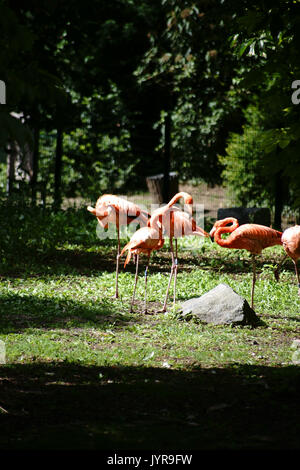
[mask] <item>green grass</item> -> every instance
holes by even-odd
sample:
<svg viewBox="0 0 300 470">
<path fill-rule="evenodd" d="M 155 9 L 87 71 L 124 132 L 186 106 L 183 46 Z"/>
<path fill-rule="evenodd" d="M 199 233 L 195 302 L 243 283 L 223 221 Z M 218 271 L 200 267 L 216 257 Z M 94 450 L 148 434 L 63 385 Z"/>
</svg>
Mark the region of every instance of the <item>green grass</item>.
<svg viewBox="0 0 300 470">
<path fill-rule="evenodd" d="M 96 235 L 96 220 L 83 210 L 70 210 L 59 213 L 7 206 L 0 211 L 1 230 L 0 303 L 0 338 L 6 345 L 6 364 L 0 366 L 0 414 L 3 421 L 0 448 L 19 449 L 69 448 L 112 449 L 190 449 L 299 448 L 299 369 L 292 343 L 299 337 L 299 301 L 292 263 L 285 263 L 279 284 L 274 280 L 273 268 L 282 255 L 282 247 L 268 248 L 259 259 L 259 277 L 255 290 L 255 309 L 262 321 L 257 328 L 204 325 L 193 320 L 183 322 L 171 307 L 167 314 L 159 313 L 167 286 L 170 264 L 168 245 L 153 255 L 149 270 L 148 288 L 149 314 L 143 314 L 144 279 L 142 262 L 134 312 L 129 313 L 135 268 L 133 264 L 121 270 L 119 279 L 120 299 L 113 299 L 115 275 L 115 240 L 99 240 Z M 223 281 L 249 300 L 252 275 L 249 256 L 246 252 L 223 249 L 207 240 L 188 238 L 179 241 L 178 302 L 201 295 Z"/>
</svg>

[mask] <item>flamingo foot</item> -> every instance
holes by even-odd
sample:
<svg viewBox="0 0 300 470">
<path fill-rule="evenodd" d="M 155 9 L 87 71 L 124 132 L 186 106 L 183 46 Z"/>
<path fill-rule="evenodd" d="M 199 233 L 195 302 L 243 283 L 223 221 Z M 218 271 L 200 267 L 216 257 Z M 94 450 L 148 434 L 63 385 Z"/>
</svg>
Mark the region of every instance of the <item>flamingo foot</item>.
<svg viewBox="0 0 300 470">
<path fill-rule="evenodd" d="M 156 310 L 156 313 L 165 313 L 167 311 L 167 307 L 165 304 L 163 307 Z"/>
</svg>

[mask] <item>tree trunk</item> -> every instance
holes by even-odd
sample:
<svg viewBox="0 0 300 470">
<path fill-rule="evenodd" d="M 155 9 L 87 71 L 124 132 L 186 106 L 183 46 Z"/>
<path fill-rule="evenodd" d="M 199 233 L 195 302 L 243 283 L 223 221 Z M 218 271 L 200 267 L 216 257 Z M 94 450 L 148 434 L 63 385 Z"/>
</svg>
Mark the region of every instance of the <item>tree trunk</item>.
<svg viewBox="0 0 300 470">
<path fill-rule="evenodd" d="M 7 182 L 6 189 L 7 195 L 9 198 L 12 194 L 14 189 L 15 173 L 15 165 L 16 159 L 18 152 L 15 142 L 11 142 L 8 147 L 7 160 Z"/>
<path fill-rule="evenodd" d="M 37 127 L 34 131 L 34 146 L 33 151 L 32 168 L 31 187 L 31 191 L 32 205 L 36 205 L 37 182 L 38 171 L 39 157 L 39 147 L 40 131 Z"/>
<path fill-rule="evenodd" d="M 164 202 L 163 194 L 164 180 L 164 174 L 154 175 L 146 178 L 147 187 L 152 197 L 152 201 L 157 204 L 163 204 Z M 169 172 L 169 195 L 168 200 L 172 198 L 179 191 L 178 186 L 178 176 L 176 172 Z"/>
<path fill-rule="evenodd" d="M 171 163 L 170 165 L 171 159 L 171 113 L 172 112 L 168 111 L 165 118 L 165 131 L 164 154 L 164 170 L 163 193 L 163 199 L 164 203 L 168 203 L 170 198 L 170 169 Z"/>
<path fill-rule="evenodd" d="M 281 171 L 276 174 L 275 179 L 275 204 L 274 225 L 274 229 L 281 231 L 282 230 L 281 221 L 284 202 L 284 192 L 282 176 L 282 172 Z"/>
<path fill-rule="evenodd" d="M 62 164 L 63 142 L 63 134 L 62 130 L 58 127 L 57 132 L 56 148 L 55 165 L 55 169 L 54 192 L 54 208 L 55 210 L 59 210 L 61 205 L 61 180 Z"/>
</svg>

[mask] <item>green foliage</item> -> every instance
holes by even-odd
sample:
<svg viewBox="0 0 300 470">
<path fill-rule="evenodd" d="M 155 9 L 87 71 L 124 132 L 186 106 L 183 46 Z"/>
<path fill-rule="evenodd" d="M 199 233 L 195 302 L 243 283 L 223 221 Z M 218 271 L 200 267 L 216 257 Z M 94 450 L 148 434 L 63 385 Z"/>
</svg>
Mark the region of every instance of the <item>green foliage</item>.
<svg viewBox="0 0 300 470">
<path fill-rule="evenodd" d="M 125 186 L 130 187 L 130 180 L 134 174 L 134 169 L 138 162 L 133 156 L 130 141 L 130 124 L 125 107 L 116 84 L 110 82 L 110 93 L 103 94 L 96 92 L 90 97 L 83 98 L 80 104 L 83 110 L 81 115 L 82 127 L 72 131 L 64 138 L 64 168 L 63 173 L 64 191 L 67 196 L 82 195 L 89 195 L 93 197 L 101 192 L 122 190 Z M 78 96 L 74 93 L 73 100 L 78 100 Z"/>
<path fill-rule="evenodd" d="M 8 201 L 1 201 L 0 220 L 0 248 L 1 266 L 13 270 L 15 266 L 28 262 L 34 253 L 40 261 L 54 252 L 57 246 L 69 242 L 80 244 L 84 240 L 89 240 L 92 233 L 96 239 L 95 230 L 95 221 L 84 207 L 81 211 L 76 211 L 72 209 L 62 212 L 53 213 L 52 209 L 42 208 L 34 208 L 26 204 L 22 194 Z"/>
<path fill-rule="evenodd" d="M 195 177 L 199 177 L 208 182 L 215 184 L 221 182 L 220 174 L 222 169 L 222 166 L 216 157 L 217 153 L 223 151 L 225 140 L 228 130 L 228 123 L 235 127 L 235 119 L 237 104 L 228 100 L 225 106 L 220 106 L 218 101 L 210 101 L 207 111 L 203 111 L 203 102 L 199 98 L 191 94 L 188 101 L 185 96 L 179 97 L 176 108 L 173 113 L 173 122 L 172 143 L 174 162 L 174 168 L 178 170 L 183 181 Z"/>
<path fill-rule="evenodd" d="M 222 178 L 236 204 L 250 207 L 259 204 L 273 208 L 276 195 L 276 178 L 280 175 L 281 181 L 289 181 L 289 188 L 285 186 L 283 195 L 285 204 L 290 206 L 297 210 L 299 206 L 299 170 L 298 143 L 295 137 L 290 133 L 290 129 L 282 128 L 268 128 L 272 122 L 272 115 L 267 116 L 256 106 L 250 105 L 244 113 L 246 121 L 241 134 L 233 133 L 229 137 L 225 155 L 218 157 L 224 166 Z"/>
<path fill-rule="evenodd" d="M 230 38 L 232 50 L 239 57 L 250 57 L 250 63 L 242 70 L 240 83 L 241 91 L 253 94 L 253 103 L 258 107 L 262 117 L 261 125 L 264 131 L 258 135 L 258 145 L 261 149 L 262 172 L 257 164 L 257 175 L 264 173 L 269 204 L 275 197 L 276 179 L 280 178 L 284 189 L 281 195 L 281 203 L 290 205 L 293 209 L 298 211 L 300 202 L 299 193 L 300 162 L 299 153 L 300 144 L 299 123 L 299 113 L 296 105 L 291 105 L 292 87 L 292 82 L 299 77 L 300 65 L 298 50 L 300 45 L 299 20 L 300 2 L 288 2 L 281 0 L 269 8 L 263 3 L 258 1 L 251 4 L 237 20 L 234 26 L 236 32 Z M 243 138 L 244 142 L 251 138 L 245 130 Z M 250 196 L 254 185 L 248 187 Z"/>
<path fill-rule="evenodd" d="M 101 0 L 75 5 L 70 9 L 63 3 L 42 1 L 41 8 L 31 1 L 21 8 L 8 0 L 0 5 L 0 14 L 4 35 L 0 43 L 0 57 L 4 72 L 2 78 L 7 84 L 9 106 L 0 114 L 0 143 L 15 138 L 21 143 L 28 137 L 22 125 L 8 115 L 11 110 L 25 112 L 29 127 L 41 130 L 41 142 L 38 183 L 47 188 L 48 194 L 53 192 L 55 160 L 55 142 L 52 137 L 58 126 L 64 133 L 64 147 L 62 181 L 63 195 L 72 196 L 80 195 L 91 196 L 103 191 L 121 191 L 125 187 L 131 189 L 145 185 L 145 176 L 161 172 L 163 141 L 161 116 L 172 111 L 172 169 L 179 171 L 182 180 L 193 177 L 220 184 L 224 160 L 218 158 L 218 154 L 224 155 L 228 134 L 240 132 L 245 119 L 242 112 L 250 103 L 258 107 L 262 116 L 261 129 L 250 130 L 251 122 L 246 125 L 242 139 L 230 137 L 228 148 L 232 156 L 241 146 L 248 162 L 247 172 L 251 171 L 250 150 L 253 146 L 254 158 L 253 169 L 257 172 L 252 178 L 242 175 L 245 186 L 249 186 L 248 195 L 241 190 L 238 198 L 259 203 L 263 200 L 270 204 L 274 198 L 275 180 L 280 174 L 289 193 L 284 199 L 285 204 L 299 205 L 299 118 L 296 105 L 291 106 L 291 82 L 299 77 L 299 2 L 280 1 L 275 6 L 258 0 L 249 6 L 247 1 L 190 3 L 186 0 L 163 0 L 157 9 L 156 2 L 119 0 L 110 4 Z M 262 189 L 267 173 L 270 179 Z M 228 173 L 229 161 L 224 173 Z"/>
<path fill-rule="evenodd" d="M 234 12 L 216 1 L 199 5 L 184 1 L 164 0 L 163 5 L 166 12 L 166 24 L 160 35 L 150 34 L 150 47 L 136 72 L 141 84 L 155 83 L 164 90 L 165 96 L 164 110 L 172 109 L 172 141 L 173 168 L 179 171 L 182 178 L 199 177 L 211 183 L 220 183 L 221 166 L 217 158 L 217 154 L 223 152 L 228 132 L 240 128 L 239 109 L 242 98 L 238 93 L 232 93 L 233 81 L 244 60 L 237 60 L 228 47 L 228 27 L 234 19 Z"/>
<path fill-rule="evenodd" d="M 157 137 L 151 128 L 155 118 L 151 117 L 152 112 L 157 115 L 158 105 L 151 95 L 151 90 L 143 93 L 132 74 L 148 43 L 147 30 L 149 22 L 156 17 L 155 7 L 146 2 L 128 2 L 120 0 L 109 6 L 102 0 L 97 0 L 83 6 L 73 4 L 71 9 L 62 4 L 42 2 L 43 7 L 38 7 L 32 2 L 20 8 L 12 2 L 0 6 L 0 16 L 5 23 L 3 45 L 0 54 L 1 61 L 6 71 L 2 78 L 7 84 L 9 108 L 2 107 L 0 138 L 0 145 L 5 144 L 8 139 L 15 139 L 23 145 L 22 125 L 8 115 L 10 110 L 25 112 L 29 127 L 41 130 L 39 171 L 37 182 L 47 189 L 48 197 L 53 191 L 55 160 L 55 142 L 51 137 L 59 127 L 64 134 L 64 148 L 62 180 L 63 195 L 69 196 L 98 194 L 103 190 L 117 191 L 126 186 L 130 188 L 145 185 L 145 176 L 152 164 L 141 164 L 146 152 L 148 159 L 153 155 Z M 9 71 L 16 74 L 13 81 Z M 8 54 L 7 43 L 12 45 Z M 151 116 L 147 122 L 145 115 Z"/>
<path fill-rule="evenodd" d="M 268 186 L 270 180 L 265 170 L 264 159 L 265 133 L 262 127 L 262 118 L 256 108 L 251 105 L 244 113 L 246 119 L 246 123 L 243 127 L 243 134 L 232 133 L 227 141 L 226 154 L 219 157 L 221 162 L 225 166 L 222 175 L 224 183 L 229 190 L 230 194 L 234 196 L 234 202 L 239 205 L 250 207 L 257 204 L 265 205 L 263 204 L 271 205 L 274 201 L 270 194 Z"/>
</svg>

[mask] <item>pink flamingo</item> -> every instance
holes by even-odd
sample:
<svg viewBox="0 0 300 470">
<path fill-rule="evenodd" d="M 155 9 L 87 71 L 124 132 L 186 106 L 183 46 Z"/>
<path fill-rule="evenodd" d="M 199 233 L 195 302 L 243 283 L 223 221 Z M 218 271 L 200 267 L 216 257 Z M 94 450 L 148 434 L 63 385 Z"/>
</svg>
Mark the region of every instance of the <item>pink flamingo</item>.
<svg viewBox="0 0 300 470">
<path fill-rule="evenodd" d="M 128 253 L 124 265 L 124 269 L 131 258 L 133 253 L 136 257 L 136 266 L 135 281 L 132 299 L 131 301 L 130 312 L 132 312 L 136 289 L 138 277 L 138 271 L 139 253 L 146 253 L 148 257 L 147 263 L 145 271 L 145 308 L 144 313 L 147 313 L 147 276 L 149 263 L 151 254 L 153 250 L 157 250 L 161 248 L 164 244 L 164 240 L 162 236 L 162 229 L 157 230 L 153 228 L 149 227 L 143 227 L 135 232 L 129 241 L 122 250 L 120 256 L 122 256 L 127 249 Z"/>
<path fill-rule="evenodd" d="M 148 221 L 148 226 L 153 227 L 158 231 L 162 226 L 164 233 L 170 238 L 170 246 L 172 261 L 171 271 L 162 312 L 165 312 L 171 282 L 174 274 L 174 295 L 173 302 L 175 305 L 176 297 L 176 287 L 178 263 L 177 256 L 177 239 L 180 237 L 192 235 L 209 237 L 209 234 L 196 225 L 196 221 L 192 217 L 193 197 L 185 192 L 179 192 L 170 200 L 168 204 L 154 211 Z M 174 206 L 182 197 L 188 212 L 181 211 L 178 207 Z M 173 240 L 175 238 L 175 253 L 174 255 Z"/>
<path fill-rule="evenodd" d="M 300 257 L 300 225 L 296 225 L 287 229 L 283 233 L 281 239 L 283 247 L 286 253 L 286 255 L 280 264 L 286 259 L 286 256 L 289 256 L 292 260 L 294 264 L 297 279 L 298 287 L 298 294 L 300 297 L 300 284 L 299 273 L 297 265 L 297 262 Z"/>
<path fill-rule="evenodd" d="M 98 198 L 95 209 L 88 205 L 87 210 L 97 217 L 99 223 L 104 229 L 108 228 L 108 224 L 112 223 L 116 225 L 118 244 L 116 263 L 116 275 L 115 298 L 118 298 L 118 277 L 119 269 L 120 247 L 120 226 L 124 225 L 128 225 L 134 221 L 140 224 L 142 227 L 147 225 L 147 222 L 150 217 L 149 213 L 141 209 L 139 206 L 132 202 L 117 196 L 109 194 L 105 194 Z"/>
<path fill-rule="evenodd" d="M 229 217 L 222 220 L 216 221 L 210 232 L 210 236 L 222 247 L 237 249 L 246 249 L 252 254 L 253 275 L 251 295 L 251 306 L 253 309 L 254 291 L 256 276 L 256 255 L 260 254 L 263 249 L 276 245 L 282 245 L 281 237 L 283 233 L 266 226 L 255 224 L 244 224 L 240 226 L 237 219 Z M 230 236 L 226 239 L 222 239 L 221 235 L 226 233 L 230 233 Z M 228 227 L 228 223 L 232 223 L 232 225 Z"/>
</svg>

